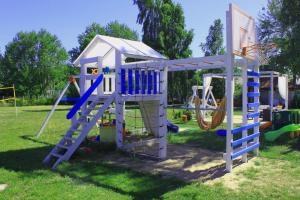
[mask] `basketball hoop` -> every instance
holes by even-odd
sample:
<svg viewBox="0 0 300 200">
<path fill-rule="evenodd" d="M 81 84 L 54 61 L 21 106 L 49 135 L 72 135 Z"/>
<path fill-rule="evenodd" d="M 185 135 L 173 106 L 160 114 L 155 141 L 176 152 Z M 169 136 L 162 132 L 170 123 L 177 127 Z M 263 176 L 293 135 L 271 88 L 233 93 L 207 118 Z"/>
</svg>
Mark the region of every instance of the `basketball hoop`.
<svg viewBox="0 0 300 200">
<path fill-rule="evenodd" d="M 268 64 L 269 59 L 267 58 L 269 57 L 268 54 L 272 52 L 272 50 L 276 49 L 277 45 L 275 43 L 271 43 L 267 44 L 257 44 L 245 47 L 242 48 L 241 56 L 247 57 L 249 54 L 253 55 L 258 53 L 258 56 L 257 54 L 260 64 L 264 65 L 267 64 Z"/>
</svg>

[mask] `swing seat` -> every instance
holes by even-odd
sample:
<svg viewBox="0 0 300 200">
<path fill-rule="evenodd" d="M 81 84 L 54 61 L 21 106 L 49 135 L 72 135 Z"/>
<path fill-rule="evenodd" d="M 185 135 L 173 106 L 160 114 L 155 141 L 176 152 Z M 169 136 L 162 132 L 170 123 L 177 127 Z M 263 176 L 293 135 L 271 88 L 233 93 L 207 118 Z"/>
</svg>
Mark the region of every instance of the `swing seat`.
<svg viewBox="0 0 300 200">
<path fill-rule="evenodd" d="M 222 137 L 226 137 L 227 130 L 223 129 L 220 129 L 216 131 L 216 133 L 217 135 Z"/>
</svg>

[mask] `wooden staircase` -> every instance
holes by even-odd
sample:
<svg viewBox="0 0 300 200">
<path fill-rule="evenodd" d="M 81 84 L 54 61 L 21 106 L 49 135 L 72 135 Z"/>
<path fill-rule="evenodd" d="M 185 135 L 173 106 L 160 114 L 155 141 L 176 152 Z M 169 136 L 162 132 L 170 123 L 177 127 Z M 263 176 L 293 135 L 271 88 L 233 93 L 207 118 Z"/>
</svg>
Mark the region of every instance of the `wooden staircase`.
<svg viewBox="0 0 300 200">
<path fill-rule="evenodd" d="M 97 122 L 97 121 L 104 113 L 108 109 L 110 105 L 115 99 L 115 92 L 109 96 L 101 97 L 97 98 L 89 104 L 87 108 L 83 111 L 81 115 L 77 120 L 68 130 L 64 136 L 59 142 L 51 151 L 46 157 L 43 162 L 48 163 L 52 165 L 52 169 L 54 169 L 62 162 L 70 159 L 70 158 L 76 150 L 84 140 L 90 131 Z M 98 109 L 96 109 L 96 105 L 102 103 L 104 104 Z M 94 109 L 97 112 L 93 115 L 90 114 Z M 87 122 L 87 116 L 91 116 L 89 122 Z M 79 137 L 75 137 L 75 133 L 79 133 Z"/>
</svg>

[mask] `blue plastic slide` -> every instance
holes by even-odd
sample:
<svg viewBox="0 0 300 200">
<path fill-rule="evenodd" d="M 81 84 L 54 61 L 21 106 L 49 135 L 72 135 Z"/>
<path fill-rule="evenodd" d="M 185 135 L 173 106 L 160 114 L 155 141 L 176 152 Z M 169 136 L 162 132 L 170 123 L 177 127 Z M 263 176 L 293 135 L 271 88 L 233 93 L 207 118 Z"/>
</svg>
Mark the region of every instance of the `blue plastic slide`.
<svg viewBox="0 0 300 200">
<path fill-rule="evenodd" d="M 178 133 L 179 131 L 179 127 L 176 125 L 175 125 L 169 121 L 167 121 L 167 126 L 168 132 Z"/>
<path fill-rule="evenodd" d="M 81 107 L 86 101 L 89 97 L 102 81 L 103 79 L 103 75 L 102 73 L 90 87 L 77 102 L 68 113 L 67 115 L 67 119 L 71 119 Z"/>
</svg>

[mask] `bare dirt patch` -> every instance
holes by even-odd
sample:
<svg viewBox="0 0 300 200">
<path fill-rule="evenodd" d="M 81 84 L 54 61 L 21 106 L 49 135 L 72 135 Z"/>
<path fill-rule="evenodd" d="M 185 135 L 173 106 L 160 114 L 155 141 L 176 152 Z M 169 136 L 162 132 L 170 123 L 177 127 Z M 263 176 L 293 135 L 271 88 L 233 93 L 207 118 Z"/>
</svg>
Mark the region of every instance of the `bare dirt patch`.
<svg viewBox="0 0 300 200">
<path fill-rule="evenodd" d="M 135 159 L 128 156 L 121 155 L 117 153 L 106 154 L 103 159 L 108 163 L 132 169 L 137 171 L 155 174 L 159 174 L 164 177 L 176 177 L 182 180 L 189 182 L 199 180 L 203 182 L 221 177 L 226 173 L 225 167 L 225 163 L 223 159 L 223 153 L 204 149 L 197 147 L 182 145 L 168 144 L 168 156 L 166 160 L 160 161 L 148 159 L 141 159 L 140 157 Z M 240 164 L 240 162 L 236 160 L 235 166 Z M 156 148 L 157 153 L 157 148 L 153 147 L 153 152 Z"/>
</svg>

